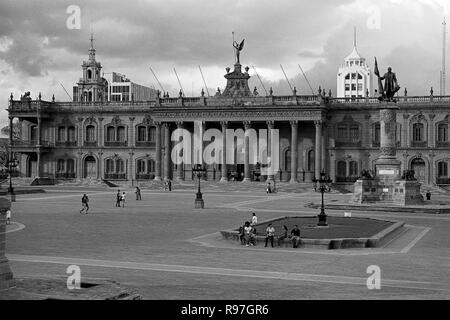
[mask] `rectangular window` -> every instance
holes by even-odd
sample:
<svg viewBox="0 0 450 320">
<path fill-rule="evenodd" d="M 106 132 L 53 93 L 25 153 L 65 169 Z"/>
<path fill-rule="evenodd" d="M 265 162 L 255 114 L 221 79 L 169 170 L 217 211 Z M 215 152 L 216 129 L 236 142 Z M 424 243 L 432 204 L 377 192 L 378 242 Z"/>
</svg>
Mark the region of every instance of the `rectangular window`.
<svg viewBox="0 0 450 320">
<path fill-rule="evenodd" d="M 154 127 L 149 127 L 148 134 L 148 141 L 153 142 L 155 142 L 156 138 L 155 135 L 156 137 L 156 128 Z"/>
<path fill-rule="evenodd" d="M 348 91 L 350 90 L 350 84 L 345 84 L 345 90 Z"/>
<path fill-rule="evenodd" d="M 357 126 L 351 126 L 350 129 L 350 140 L 353 141 L 359 141 L 359 127 Z"/>
<path fill-rule="evenodd" d="M 356 84 L 351 84 L 351 87 L 353 91 L 356 91 Z"/>
<path fill-rule="evenodd" d="M 348 131 L 346 126 L 342 126 L 338 127 L 338 140 L 341 141 L 347 141 L 348 139 Z"/>
</svg>

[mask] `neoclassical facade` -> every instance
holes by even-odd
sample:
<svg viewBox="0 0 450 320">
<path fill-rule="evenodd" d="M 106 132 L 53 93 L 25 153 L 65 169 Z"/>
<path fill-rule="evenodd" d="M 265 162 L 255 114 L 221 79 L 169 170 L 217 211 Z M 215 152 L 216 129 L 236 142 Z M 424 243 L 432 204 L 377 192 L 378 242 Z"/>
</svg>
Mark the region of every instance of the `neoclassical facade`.
<svg viewBox="0 0 450 320">
<path fill-rule="evenodd" d="M 225 91 L 206 98 L 202 92 L 199 97 L 162 97 L 158 94 L 155 100 L 134 102 L 130 101 L 64 102 L 46 101 L 39 96 L 35 101 L 27 97 L 15 100 L 11 94 L 8 111 L 11 124 L 16 118 L 21 123 L 22 141 L 12 141 L 12 150 L 20 155 L 20 170 L 23 177 L 42 179 L 99 181 L 104 180 L 134 185 L 154 180 L 170 179 L 193 180 L 192 164 L 175 164 L 171 158 L 174 145 L 179 141 L 172 141 L 174 130 L 182 128 L 194 133 L 194 122 L 200 121 L 204 130 L 217 129 L 219 133 L 231 129 L 279 130 L 279 169 L 274 176 L 261 174 L 261 165 L 249 160 L 249 139 L 243 139 L 243 146 L 234 148 L 236 162 L 225 165 L 226 151 L 221 152 L 216 163 L 207 165 L 206 179 L 218 181 L 240 180 L 244 181 L 272 179 L 294 183 L 308 183 L 324 169 L 335 183 L 353 183 L 364 169 L 374 169 L 374 163 L 379 155 L 380 129 L 378 99 L 370 97 L 336 98 L 328 96 L 319 89 L 317 95 L 304 95 L 276 96 L 272 91 L 264 97 L 248 89 L 248 67 L 242 72 L 240 63 L 235 63 L 233 72 L 227 67 Z M 449 132 L 450 118 L 450 96 L 398 97 L 396 135 L 397 157 L 402 163 L 402 169 L 413 169 L 418 179 L 425 184 L 450 184 L 449 170 L 450 152 Z M 219 138 L 226 145 L 227 135 L 223 134 Z M 268 155 L 273 153 L 269 146 Z"/>
</svg>

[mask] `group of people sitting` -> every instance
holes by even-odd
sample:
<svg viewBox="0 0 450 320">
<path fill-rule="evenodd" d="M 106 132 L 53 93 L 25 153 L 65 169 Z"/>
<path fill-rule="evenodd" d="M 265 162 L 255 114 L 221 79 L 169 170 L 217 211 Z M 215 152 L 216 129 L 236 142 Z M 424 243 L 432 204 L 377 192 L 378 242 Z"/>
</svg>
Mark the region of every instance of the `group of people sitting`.
<svg viewBox="0 0 450 320">
<path fill-rule="evenodd" d="M 294 227 L 288 235 L 288 227 L 284 224 L 282 233 L 276 236 L 276 232 L 274 227 L 273 227 L 272 223 L 269 223 L 266 228 L 265 247 L 267 247 L 269 240 L 272 247 L 274 247 L 274 240 L 277 236 L 277 241 L 278 246 L 281 246 L 284 240 L 288 238 L 291 238 L 293 248 L 297 248 L 300 244 L 300 230 L 298 225 L 294 225 Z M 257 218 L 255 213 L 252 213 L 252 222 L 246 221 L 239 229 L 239 238 L 241 245 L 252 246 L 256 245 L 256 236 L 257 232 L 255 226 L 257 223 Z"/>
</svg>

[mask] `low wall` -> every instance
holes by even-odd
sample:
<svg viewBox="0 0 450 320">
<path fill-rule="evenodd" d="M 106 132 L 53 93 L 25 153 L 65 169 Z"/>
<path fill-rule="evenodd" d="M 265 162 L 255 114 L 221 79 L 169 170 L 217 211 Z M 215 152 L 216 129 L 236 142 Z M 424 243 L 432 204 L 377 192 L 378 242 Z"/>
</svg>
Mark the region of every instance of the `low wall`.
<svg viewBox="0 0 450 320">
<path fill-rule="evenodd" d="M 401 231 L 402 228 L 405 222 L 385 220 L 393 223 L 391 225 L 378 233 L 370 237 L 356 238 L 339 238 L 319 239 L 301 238 L 298 248 L 330 249 L 362 248 L 371 248 L 378 247 L 384 244 L 386 239 L 396 233 Z M 233 242 L 240 243 L 239 234 L 239 229 L 232 229 L 230 230 L 224 230 L 220 232 L 224 240 L 228 240 Z M 274 246 L 287 247 L 292 247 L 292 240 L 289 238 L 283 239 L 280 243 L 276 235 L 274 238 Z M 264 245 L 266 236 L 256 235 L 256 245 Z M 256 226 L 269 223 L 287 218 L 286 216 L 274 219 L 268 220 L 260 223 Z"/>
</svg>

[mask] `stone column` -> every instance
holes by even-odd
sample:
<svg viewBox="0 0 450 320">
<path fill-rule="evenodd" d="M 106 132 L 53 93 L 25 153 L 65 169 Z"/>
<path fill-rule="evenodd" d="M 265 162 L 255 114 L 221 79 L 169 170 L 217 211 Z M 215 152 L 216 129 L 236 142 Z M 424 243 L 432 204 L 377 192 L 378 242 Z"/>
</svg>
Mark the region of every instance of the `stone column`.
<svg viewBox="0 0 450 320">
<path fill-rule="evenodd" d="M 77 177 L 78 179 L 82 179 L 83 177 L 83 173 L 82 154 L 83 154 L 81 150 L 80 150 L 76 153 L 78 154 L 77 167 Z"/>
<path fill-rule="evenodd" d="M 170 162 L 171 158 L 170 141 L 170 124 L 165 122 L 163 126 L 164 130 L 164 145 L 165 149 L 164 156 L 164 180 L 169 180 L 170 178 Z"/>
<path fill-rule="evenodd" d="M 227 182 L 228 180 L 227 160 L 226 145 L 227 144 L 226 139 L 226 129 L 227 131 L 228 122 L 224 121 L 222 123 L 221 121 L 222 133 L 222 165 L 221 167 L 222 169 L 220 182 Z"/>
<path fill-rule="evenodd" d="M 176 177 L 178 181 L 183 181 L 184 179 L 184 162 L 177 165 L 177 175 Z M 177 129 L 183 129 L 183 122 L 177 122 L 176 125 L 177 125 Z M 183 153 L 183 157 L 184 159 L 184 155 Z M 184 153 L 184 150 L 183 151 Z"/>
<path fill-rule="evenodd" d="M 430 121 L 429 124 L 428 129 L 429 127 L 428 134 L 428 138 L 426 139 L 428 142 L 428 147 L 435 148 L 436 143 L 436 139 L 434 131 L 435 127 L 434 118 L 435 118 L 435 114 L 429 114 Z"/>
<path fill-rule="evenodd" d="M 268 130 L 267 149 L 267 155 L 270 160 L 272 156 L 271 141 L 271 130 L 275 129 L 274 128 L 274 121 L 272 120 L 268 120 L 270 121 L 267 121 Z M 271 169 L 268 173 L 267 181 L 273 181 L 274 179 L 274 175 L 272 170 Z M 271 168 L 272 166 L 272 159 L 270 164 L 269 162 L 268 165 L 270 165 Z"/>
<path fill-rule="evenodd" d="M 294 121 L 290 121 L 291 127 L 291 174 L 290 183 L 294 183 L 298 182 L 297 177 L 298 155 L 298 121 L 296 120 L 292 120 Z"/>
<path fill-rule="evenodd" d="M 243 182 L 250 182 L 251 180 L 250 176 L 249 157 L 250 148 L 249 147 L 249 136 L 247 130 L 251 129 L 251 125 L 250 121 L 244 121 L 245 134 L 244 139 L 244 177 Z"/>
<path fill-rule="evenodd" d="M 135 117 L 129 117 L 130 124 L 129 125 L 129 131 L 128 136 L 129 134 L 128 141 L 128 145 L 130 148 L 134 148 L 135 144 L 135 130 L 134 123 Z"/>
<path fill-rule="evenodd" d="M 327 124 L 325 121 L 323 124 L 322 136 L 321 143 L 321 170 L 323 170 L 327 171 L 327 166 L 326 162 L 327 158 L 326 156 L 327 138 Z"/>
<path fill-rule="evenodd" d="M 6 198 L 2 197 L 0 199 L 0 290 L 10 288 L 15 286 L 15 282 L 13 278 L 13 274 L 10 267 L 7 259 L 5 255 L 6 245 L 6 211 L 11 208 L 11 204 Z"/>
<path fill-rule="evenodd" d="M 320 120 L 316 120 L 315 122 L 314 120 L 315 128 L 315 177 L 316 179 L 320 178 L 321 166 L 321 153 L 322 127 L 322 121 Z"/>
<path fill-rule="evenodd" d="M 78 128 L 78 137 L 79 143 L 78 141 L 78 146 L 81 147 L 84 145 L 83 136 L 83 118 L 79 117 L 78 120 L 79 123 Z"/>
<path fill-rule="evenodd" d="M 134 172 L 134 156 L 133 158 L 134 153 L 132 149 L 129 149 L 129 160 L 128 166 L 127 179 L 129 183 L 132 187 L 133 184 Z"/>
<path fill-rule="evenodd" d="M 103 155 L 103 151 L 100 149 L 98 152 L 99 165 L 98 166 L 99 169 L 98 176 L 100 180 L 104 179 L 104 167 L 102 155 Z"/>
<path fill-rule="evenodd" d="M 156 153 L 155 158 L 156 156 L 155 163 L 155 176 L 154 180 L 161 180 L 161 158 L 162 154 L 161 149 L 161 123 L 157 122 L 155 122 L 156 130 L 155 134 L 156 144 Z"/>
<path fill-rule="evenodd" d="M 99 123 L 98 136 L 98 145 L 100 148 L 104 147 L 104 130 L 102 122 L 104 119 L 103 117 L 99 117 L 98 119 Z"/>
</svg>

